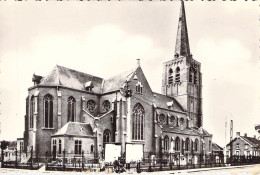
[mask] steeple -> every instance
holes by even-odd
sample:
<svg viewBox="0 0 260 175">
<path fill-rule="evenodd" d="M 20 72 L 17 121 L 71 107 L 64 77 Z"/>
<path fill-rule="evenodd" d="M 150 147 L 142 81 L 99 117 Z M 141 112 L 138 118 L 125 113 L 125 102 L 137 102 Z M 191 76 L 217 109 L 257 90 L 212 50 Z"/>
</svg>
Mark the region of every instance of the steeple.
<svg viewBox="0 0 260 175">
<path fill-rule="evenodd" d="M 187 26 L 186 22 L 185 9 L 183 0 L 181 0 L 181 6 L 179 20 L 178 24 L 178 28 L 176 40 L 175 50 L 175 54 L 178 54 L 180 56 L 189 56 L 190 54 L 189 42 Z"/>
</svg>

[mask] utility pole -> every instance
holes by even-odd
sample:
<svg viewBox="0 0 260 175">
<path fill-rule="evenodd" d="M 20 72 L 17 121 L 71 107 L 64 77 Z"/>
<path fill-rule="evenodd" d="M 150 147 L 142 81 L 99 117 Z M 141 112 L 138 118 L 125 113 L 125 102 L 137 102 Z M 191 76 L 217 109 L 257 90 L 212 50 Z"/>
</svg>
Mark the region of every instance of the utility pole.
<svg viewBox="0 0 260 175">
<path fill-rule="evenodd" d="M 231 120 L 230 125 L 230 157 L 232 162 L 233 149 L 233 145 L 232 143 L 233 137 L 233 120 Z"/>
</svg>

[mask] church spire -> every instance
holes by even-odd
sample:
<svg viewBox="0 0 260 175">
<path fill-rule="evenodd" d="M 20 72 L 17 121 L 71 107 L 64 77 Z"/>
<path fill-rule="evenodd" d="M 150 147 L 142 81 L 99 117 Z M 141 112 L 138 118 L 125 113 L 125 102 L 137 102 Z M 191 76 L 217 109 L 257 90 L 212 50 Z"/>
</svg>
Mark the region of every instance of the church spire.
<svg viewBox="0 0 260 175">
<path fill-rule="evenodd" d="M 178 24 L 178 28 L 176 40 L 175 50 L 175 54 L 178 54 L 180 56 L 189 56 L 190 54 L 189 42 L 187 26 L 186 22 L 185 9 L 183 0 L 181 0 L 181 6 L 179 20 Z"/>
</svg>

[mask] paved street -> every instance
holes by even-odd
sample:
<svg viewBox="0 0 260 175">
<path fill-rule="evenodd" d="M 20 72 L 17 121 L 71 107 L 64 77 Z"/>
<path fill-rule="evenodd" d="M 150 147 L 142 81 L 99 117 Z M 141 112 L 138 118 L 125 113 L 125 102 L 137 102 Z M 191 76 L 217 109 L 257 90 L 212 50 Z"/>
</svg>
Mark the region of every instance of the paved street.
<svg viewBox="0 0 260 175">
<path fill-rule="evenodd" d="M 202 175 L 260 175 L 260 164 L 258 164 L 256 165 L 239 166 L 235 167 L 217 168 L 193 169 L 187 170 L 183 170 L 173 171 L 153 172 L 152 174 L 183 174 Z M 0 170 L 0 174 L 25 174 L 43 174 L 56 173 L 60 174 L 62 172 L 52 171 L 44 171 L 44 168 L 39 170 L 27 170 L 9 169 L 5 169 L 5 168 Z M 67 175 L 67 173 L 71 174 L 71 172 L 65 172 Z M 73 172 L 76 174 L 79 174 L 75 172 Z M 147 174 L 149 173 L 144 173 Z"/>
</svg>

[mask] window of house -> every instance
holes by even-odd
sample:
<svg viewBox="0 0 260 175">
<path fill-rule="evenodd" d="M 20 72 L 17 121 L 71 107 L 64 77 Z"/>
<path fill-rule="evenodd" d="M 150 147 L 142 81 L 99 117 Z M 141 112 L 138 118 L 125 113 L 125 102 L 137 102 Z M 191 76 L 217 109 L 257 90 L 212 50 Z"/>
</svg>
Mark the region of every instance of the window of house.
<svg viewBox="0 0 260 175">
<path fill-rule="evenodd" d="M 34 114 L 35 108 L 35 99 L 33 95 L 31 98 L 31 100 L 30 113 L 30 117 L 29 121 L 30 125 L 30 128 L 33 128 L 33 123 L 34 121 L 33 120 L 34 116 L 33 118 Z"/>
<path fill-rule="evenodd" d="M 176 137 L 175 142 L 175 151 L 180 151 L 180 141 L 179 137 Z"/>
<path fill-rule="evenodd" d="M 89 86 L 87 88 L 86 86 L 86 91 L 89 92 L 91 92 L 93 87 Z"/>
<path fill-rule="evenodd" d="M 180 82 L 180 68 L 178 66 L 176 69 L 175 82 Z"/>
<path fill-rule="evenodd" d="M 239 156 L 240 155 L 240 151 L 236 151 L 236 155 Z"/>
<path fill-rule="evenodd" d="M 190 146 L 190 142 L 189 138 L 186 138 L 185 143 L 185 150 L 188 151 L 189 151 Z"/>
<path fill-rule="evenodd" d="M 184 118 L 180 118 L 179 124 L 180 126 L 184 126 Z"/>
<path fill-rule="evenodd" d="M 107 100 L 106 99 L 103 103 L 103 110 L 104 112 L 108 112 L 110 110 L 111 106 L 110 102 Z"/>
<path fill-rule="evenodd" d="M 164 150 L 167 151 L 169 150 L 169 137 L 166 135 L 164 138 Z"/>
<path fill-rule="evenodd" d="M 189 82 L 192 83 L 193 81 L 194 73 L 194 69 L 191 67 L 190 66 L 189 73 Z"/>
<path fill-rule="evenodd" d="M 75 147 L 74 151 L 76 151 L 73 153 L 77 154 L 81 154 L 82 150 L 82 141 L 80 140 L 75 140 Z"/>
<path fill-rule="evenodd" d="M 169 69 L 168 83 L 169 84 L 173 84 L 173 70 L 171 69 Z"/>
<path fill-rule="evenodd" d="M 198 139 L 195 139 L 195 146 L 194 144 L 195 148 L 196 153 L 198 150 L 199 144 Z"/>
<path fill-rule="evenodd" d="M 110 142 L 110 137 L 111 135 L 109 130 L 107 129 L 106 129 L 103 134 L 103 142 L 106 143 Z"/>
<path fill-rule="evenodd" d="M 250 151 L 247 151 L 247 156 L 250 156 Z"/>
<path fill-rule="evenodd" d="M 159 117 L 159 124 L 165 124 L 166 122 L 166 118 L 164 114 L 160 114 Z"/>
<path fill-rule="evenodd" d="M 138 82 L 136 85 L 136 93 L 138 93 L 142 94 L 143 92 L 143 84 L 142 86 L 141 82 Z"/>
<path fill-rule="evenodd" d="M 189 119 L 187 117 L 186 121 L 187 125 L 187 128 L 189 128 Z"/>
<path fill-rule="evenodd" d="M 175 122 L 175 116 L 170 116 L 170 123 L 171 125 L 175 125 L 176 120 Z"/>
<path fill-rule="evenodd" d="M 95 145 L 91 144 L 90 152 L 93 153 L 94 151 L 94 146 Z"/>
<path fill-rule="evenodd" d="M 87 103 L 87 110 L 92 113 L 93 113 L 96 107 L 96 102 L 93 100 L 88 100 Z"/>
<path fill-rule="evenodd" d="M 209 140 L 209 151 L 211 151 L 211 140 Z"/>
<path fill-rule="evenodd" d="M 236 149 L 239 149 L 239 143 L 236 144 Z"/>
<path fill-rule="evenodd" d="M 194 142 L 195 141 L 191 140 L 191 145 L 190 150 L 193 154 L 194 150 Z"/>
<path fill-rule="evenodd" d="M 43 99 L 44 103 L 44 127 L 47 128 L 53 128 L 53 97 L 49 94 L 48 94 L 44 96 L 44 101 Z"/>
<path fill-rule="evenodd" d="M 58 146 L 58 154 L 61 154 L 62 152 L 62 143 L 61 139 L 59 139 Z"/>
<path fill-rule="evenodd" d="M 134 107 L 133 109 L 132 122 L 133 120 L 132 125 L 132 139 L 135 140 L 144 140 L 143 131 L 144 133 L 144 120 L 145 112 L 143 106 L 139 103 L 137 103 Z"/>
<path fill-rule="evenodd" d="M 20 145 L 20 151 L 23 151 L 24 147 L 24 144 L 21 140 Z"/>
<path fill-rule="evenodd" d="M 52 141 L 52 149 L 54 157 L 56 156 L 57 145 L 57 141 L 58 140 L 54 139 Z"/>
<path fill-rule="evenodd" d="M 197 78 L 197 72 L 195 68 L 194 75 L 194 84 L 197 84 L 198 79 Z"/>
<path fill-rule="evenodd" d="M 248 144 L 245 144 L 245 149 L 248 149 Z"/>
<path fill-rule="evenodd" d="M 68 104 L 68 123 L 70 121 L 75 122 L 76 120 L 75 121 L 76 106 L 75 107 L 76 102 L 75 98 L 71 96 L 72 97 L 69 97 L 67 102 Z"/>
<path fill-rule="evenodd" d="M 182 142 L 181 146 L 182 144 L 182 148 L 181 152 L 184 156 L 185 145 L 185 142 L 182 138 L 181 144 Z"/>
</svg>

